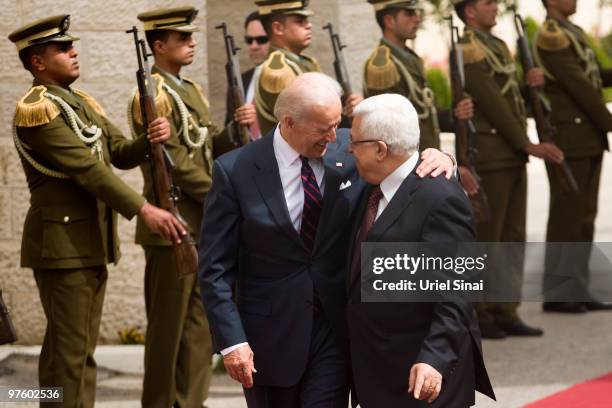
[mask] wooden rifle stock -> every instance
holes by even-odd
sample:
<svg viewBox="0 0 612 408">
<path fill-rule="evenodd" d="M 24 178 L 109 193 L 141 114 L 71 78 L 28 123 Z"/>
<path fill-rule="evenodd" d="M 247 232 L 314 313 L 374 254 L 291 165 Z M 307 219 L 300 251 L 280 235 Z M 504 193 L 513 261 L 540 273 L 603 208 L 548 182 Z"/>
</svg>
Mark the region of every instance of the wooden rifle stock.
<svg viewBox="0 0 612 408">
<path fill-rule="evenodd" d="M 157 206 L 169 212 L 181 222 L 186 225 L 177 208 L 177 202 L 180 196 L 180 190 L 172 183 L 171 171 L 174 166 L 170 156 L 162 143 L 149 143 L 149 158 L 155 198 Z M 138 38 L 138 28 L 134 27 L 126 33 L 133 33 L 135 42 L 139 68 L 137 72 L 138 89 L 140 96 L 140 104 L 144 129 L 148 129 L 149 123 L 158 117 L 153 86 L 147 59 L 148 57 L 145 41 Z M 181 244 L 174 243 L 173 247 L 179 276 L 185 276 L 197 272 L 198 256 L 194 240 L 188 235 L 181 237 Z"/>
<path fill-rule="evenodd" d="M 549 120 L 549 110 L 543 100 L 538 89 L 527 85 L 529 97 L 529 102 L 536 125 L 538 137 L 541 143 L 549 143 L 554 144 L 554 137 L 556 130 Z M 518 47 L 524 72 L 525 74 L 535 66 L 525 30 L 525 23 L 521 16 L 517 13 L 516 8 L 513 8 L 515 26 L 518 39 Z M 546 162 L 546 166 L 551 173 L 554 174 L 560 186 L 563 191 L 576 193 L 580 190 L 573 174 L 565 160 L 558 164 Z"/>
<path fill-rule="evenodd" d="M 465 167 L 470 171 L 473 177 L 479 185 L 478 191 L 476 195 L 470 197 L 476 218 L 478 222 L 486 222 L 490 221 L 492 217 L 486 193 L 481 185 L 481 180 L 475 169 L 475 162 L 477 154 L 477 150 L 474 144 L 474 136 L 475 130 L 474 126 L 470 120 L 461 120 L 455 117 L 454 119 L 456 152 L 458 165 Z M 459 37 L 458 29 L 454 24 L 452 16 L 449 17 L 451 34 L 451 48 L 449 60 L 451 84 L 453 104 L 453 108 L 465 98 L 464 93 L 464 81 L 462 51 L 457 45 Z"/>
<path fill-rule="evenodd" d="M 328 23 L 322 28 L 329 31 L 334 56 L 334 60 L 333 64 L 336 78 L 343 90 L 343 100 L 353 93 L 347 68 L 342 51 L 347 46 L 342 44 L 339 34 L 335 32 L 331 23 Z"/>
<path fill-rule="evenodd" d="M 235 45 L 233 36 L 229 34 L 226 23 L 223 22 L 214 28 L 222 30 L 223 34 L 227 57 L 226 69 L 226 73 L 230 97 L 230 107 L 232 114 L 232 118 L 234 112 L 245 104 L 245 94 L 239 62 L 237 55 L 238 48 Z M 232 120 L 232 127 L 231 131 L 232 143 L 236 146 L 240 146 L 247 143 L 250 138 L 249 128 Z"/>
</svg>

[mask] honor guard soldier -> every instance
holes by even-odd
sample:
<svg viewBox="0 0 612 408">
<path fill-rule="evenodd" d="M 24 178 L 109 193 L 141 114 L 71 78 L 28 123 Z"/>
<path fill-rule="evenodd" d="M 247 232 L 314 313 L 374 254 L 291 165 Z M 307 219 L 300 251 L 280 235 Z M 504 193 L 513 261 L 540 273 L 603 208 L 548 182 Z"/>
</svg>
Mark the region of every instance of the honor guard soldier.
<svg viewBox="0 0 612 408">
<path fill-rule="evenodd" d="M 453 0 L 455 10 L 466 26 L 461 42 L 465 69 L 465 90 L 472 97 L 475 107 L 473 122 L 475 129 L 475 146 L 478 152 L 475 164 L 477 173 L 481 176 L 480 186 L 488 196 L 491 220 L 477 222 L 477 240 L 481 242 L 507 242 L 524 243 L 526 239 L 527 162 L 529 154 L 557 163 L 562 162 L 563 154 L 557 147 L 549 143 L 533 144 L 528 139 L 526 125 L 526 112 L 514 61 L 505 43 L 490 32 L 495 25 L 498 9 L 497 0 Z M 524 324 L 516 312 L 520 302 L 489 302 L 476 305 L 483 338 L 503 338 L 508 335 L 529 336 L 541 335 L 542 331 Z M 523 277 L 524 246 L 515 246 L 510 261 L 497 265 L 495 271 L 497 280 L 502 279 L 514 283 L 515 292 L 505 294 L 518 298 Z M 526 80 L 532 86 L 541 86 L 544 82 L 542 70 L 535 68 L 526 73 Z M 461 171 L 461 177 L 464 184 L 472 174 Z"/>
<path fill-rule="evenodd" d="M 550 202 L 547 232 L 547 242 L 580 242 L 565 250 L 558 244 L 547 249 L 544 285 L 544 311 L 574 313 L 580 313 L 590 310 L 610 310 L 612 306 L 598 301 L 589 293 L 589 256 L 594 235 L 603 152 L 609 149 L 607 133 L 612 131 L 612 115 L 603 101 L 602 87 L 612 86 L 612 70 L 601 70 L 585 32 L 567 19 L 576 12 L 576 1 L 542 0 L 548 15 L 536 38 L 535 59 L 544 70 L 547 79 L 545 92 L 551 104 L 552 111 L 551 120 L 556 129 L 556 142 L 564 153 L 566 160 L 574 175 L 579 189 L 578 193 L 569 192 L 561 186 L 549 171 L 550 189 Z"/>
<path fill-rule="evenodd" d="M 68 15 L 60 15 L 33 22 L 11 33 L 8 38 L 15 43 L 23 65 L 34 77 L 33 85 L 17 104 L 14 120 L 14 141 L 22 162 L 31 196 L 22 236 L 21 266 L 33 269 L 47 323 L 39 364 L 39 386 L 44 387 L 63 387 L 63 407 L 94 407 L 97 368 L 94 355 L 101 317 L 107 277 L 106 264 L 118 262 L 120 257 L 116 212 L 129 219 L 138 214 L 151 229 L 178 242 L 186 232 L 180 223 L 169 213 L 149 204 L 111 171 L 111 164 L 122 169 L 137 167 L 146 157 L 147 140 L 130 141 L 107 119 L 100 105 L 88 93 L 69 87 L 81 74 L 74 43 L 79 39 L 68 32 L 70 19 Z M 155 142 L 167 140 L 171 134 L 168 120 L 162 118 L 151 123 L 148 134 L 149 140 Z"/>
<path fill-rule="evenodd" d="M 270 40 L 270 54 L 263 64 L 255 88 L 255 103 L 261 132 L 263 136 L 273 129 L 278 122 L 274 114 L 274 108 L 278 95 L 295 77 L 303 73 L 321 71 L 319 64 L 314 58 L 302 53 L 310 45 L 312 37 L 312 24 L 308 19 L 315 13 L 308 8 L 308 0 L 291 1 L 283 0 L 261 0 L 255 2 L 267 33 Z M 344 114 L 348 117 L 352 116 L 352 109 L 363 99 L 358 95 L 354 94 L 348 96 L 344 104 Z"/>
<path fill-rule="evenodd" d="M 367 0 L 374 8 L 377 22 L 382 30 L 383 36 L 378 47 L 374 51 L 365 63 L 364 72 L 364 95 L 367 97 L 385 93 L 398 93 L 409 99 L 418 111 L 421 133 L 419 150 L 423 150 L 427 148 L 440 148 L 440 123 L 447 124 L 453 123 L 449 111 L 438 112 L 435 105 L 434 94 L 427 84 L 423 60 L 410 48 L 406 45 L 406 41 L 415 39 L 423 19 L 424 7 L 421 0 Z M 470 119 L 473 114 L 473 104 L 468 98 L 458 104 L 455 110 L 456 116 L 460 119 Z"/>
<path fill-rule="evenodd" d="M 155 234 L 138 220 L 135 241 L 143 246 L 146 258 L 145 281 L 145 303 L 148 323 L 145 340 L 145 368 L 142 399 L 143 407 L 201 407 L 207 396 L 212 370 L 212 348 L 208 323 L 201 303 L 199 286 L 196 274 L 179 277 L 171 243 Z M 175 164 L 172 170 L 173 183 L 181 190 L 177 208 L 186 222 L 191 235 L 197 243 L 203 214 L 203 202 L 210 188 L 213 161 L 215 157 L 236 147 L 230 124 L 223 131 L 211 123 L 209 105 L 201 86 L 194 81 L 181 75 L 181 69 L 194 61 L 197 43 L 193 34 L 200 29 L 193 23 L 198 11 L 192 7 L 151 10 L 137 16 L 143 22 L 147 42 L 153 54 L 152 78 L 157 92 L 155 99 L 158 115 L 168 117 L 173 135 L 164 145 Z M 136 88 L 130 103 L 130 125 L 136 138 L 140 139 L 144 133 L 139 98 Z M 144 196 L 149 200 L 154 200 L 154 185 L 150 163 L 143 163 L 141 168 L 144 179 Z M 255 108 L 250 104 L 237 109 L 233 117 L 245 126 L 251 124 L 256 118 Z"/>
</svg>

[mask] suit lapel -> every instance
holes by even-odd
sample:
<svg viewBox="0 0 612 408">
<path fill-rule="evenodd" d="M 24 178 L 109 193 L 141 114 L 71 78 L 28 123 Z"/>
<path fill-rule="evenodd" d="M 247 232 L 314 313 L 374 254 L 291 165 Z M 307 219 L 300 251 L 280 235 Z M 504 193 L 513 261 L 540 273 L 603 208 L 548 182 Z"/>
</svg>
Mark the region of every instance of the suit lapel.
<svg viewBox="0 0 612 408">
<path fill-rule="evenodd" d="M 313 254 L 317 250 L 322 243 L 322 239 L 326 236 L 326 230 L 334 224 L 333 211 L 337 202 L 337 197 L 339 193 L 339 188 L 341 180 L 341 175 L 337 168 L 337 163 L 344 164 L 340 157 L 335 153 L 338 148 L 336 143 L 328 145 L 328 151 L 323 158 L 323 164 L 325 168 L 324 178 L 325 180 L 325 190 L 323 196 L 323 207 L 317 229 L 317 234 L 313 250 Z"/>
<path fill-rule="evenodd" d="M 406 207 L 410 205 L 412 201 L 412 196 L 419 186 L 420 185 L 418 177 L 413 169 L 409 175 L 402 183 L 397 191 L 382 213 L 373 225 L 365 240 L 374 242 L 379 241 L 381 237 L 384 233 L 395 221 L 399 217 Z M 418 162 L 415 168 L 418 167 Z"/>
<path fill-rule="evenodd" d="M 305 248 L 302 240 L 295 229 L 291 221 L 288 210 L 280 177 L 278 164 L 274 154 L 273 141 L 273 130 L 259 142 L 260 150 L 261 151 L 257 152 L 255 165 L 257 170 L 254 176 L 255 182 L 264 201 L 268 207 L 275 221 L 284 232 L 299 245 Z"/>
</svg>

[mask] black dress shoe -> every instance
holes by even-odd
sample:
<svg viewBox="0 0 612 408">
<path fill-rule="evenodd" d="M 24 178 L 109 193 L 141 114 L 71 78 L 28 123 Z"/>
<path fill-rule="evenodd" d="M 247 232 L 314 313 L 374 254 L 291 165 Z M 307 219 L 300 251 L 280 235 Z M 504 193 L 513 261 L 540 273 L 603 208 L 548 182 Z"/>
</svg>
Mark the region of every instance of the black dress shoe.
<svg viewBox="0 0 612 408">
<path fill-rule="evenodd" d="M 589 312 L 590 311 L 601 311 L 612 310 L 612 303 L 603 302 L 597 301 L 589 301 L 591 302 L 586 302 L 583 304 Z"/>
<path fill-rule="evenodd" d="M 543 302 L 543 311 L 546 312 L 564 313 L 573 314 L 579 314 L 584 313 L 588 310 L 584 303 L 576 302 Z"/>
<path fill-rule="evenodd" d="M 482 338 L 489 339 L 503 339 L 507 337 L 506 332 L 500 328 L 497 324 L 493 323 L 480 323 L 480 329 Z"/>
<path fill-rule="evenodd" d="M 497 322 L 497 325 L 509 336 L 541 336 L 544 334 L 542 329 L 529 326 L 520 320 L 512 320 L 514 321 L 502 322 Z"/>
</svg>

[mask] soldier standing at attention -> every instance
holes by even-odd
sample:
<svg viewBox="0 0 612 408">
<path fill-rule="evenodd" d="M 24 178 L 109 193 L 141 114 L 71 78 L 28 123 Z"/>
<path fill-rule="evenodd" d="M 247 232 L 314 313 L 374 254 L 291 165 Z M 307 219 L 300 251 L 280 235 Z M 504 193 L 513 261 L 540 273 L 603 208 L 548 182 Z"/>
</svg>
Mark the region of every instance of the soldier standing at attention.
<svg viewBox="0 0 612 408">
<path fill-rule="evenodd" d="M 79 39 L 69 33 L 69 15 L 60 15 L 40 20 L 12 32 L 8 38 L 16 44 L 23 66 L 35 77 L 32 87 L 17 104 L 14 120 L 14 141 L 21 158 L 31 196 L 22 236 L 21 266 L 33 269 L 47 323 L 45 335 L 39 361 L 39 386 L 44 387 L 63 387 L 63 407 L 79 408 L 95 406 L 96 366 L 94 354 L 98 335 L 107 278 L 106 264 L 119 262 L 120 255 L 116 211 L 129 219 L 136 215 L 152 230 L 178 242 L 186 232 L 180 222 L 169 213 L 149 204 L 111 171 L 111 164 L 124 170 L 138 166 L 146 158 L 147 138 L 129 142 L 106 117 L 101 107 L 91 96 L 70 86 L 81 74 L 73 42 Z M 170 138 L 170 126 L 164 117 L 152 122 L 148 130 L 148 141 L 161 142 Z"/>
<path fill-rule="evenodd" d="M 552 109 L 551 120 L 557 131 L 556 143 L 562 150 L 579 186 L 579 193 L 568 192 L 560 186 L 554 175 L 549 173 L 550 189 L 551 194 L 547 232 L 547 242 L 582 242 L 565 251 L 560 245 L 547 250 L 544 284 L 544 312 L 582 313 L 588 310 L 611 310 L 612 305 L 596 301 L 589 292 L 589 256 L 594 235 L 603 152 L 609 149 L 607 133 L 612 131 L 612 115 L 606 107 L 602 95 L 602 87 L 612 86 L 612 70 L 601 70 L 586 35 L 582 29 L 567 19 L 576 12 L 576 0 L 542 0 L 548 15 L 536 38 L 535 57 L 547 76 L 545 92 L 551 103 Z"/>
<path fill-rule="evenodd" d="M 524 243 L 526 239 L 526 215 L 527 183 L 526 164 L 529 154 L 558 164 L 563 158 L 563 153 L 555 146 L 549 143 L 533 144 L 528 139 L 526 127 L 526 113 L 517 75 L 515 63 L 505 43 L 490 32 L 495 25 L 498 9 L 497 0 L 453 0 L 456 12 L 466 25 L 465 31 L 461 42 L 463 53 L 466 81 L 465 90 L 474 99 L 475 113 L 473 121 L 476 131 L 474 136 L 477 150 L 476 169 L 482 180 L 480 186 L 487 194 L 492 217 L 489 221 L 477 223 L 477 240 L 481 242 L 505 242 Z M 543 331 L 526 325 L 516 313 L 520 302 L 496 302 L 480 303 L 476 305 L 483 338 L 503 338 L 508 335 L 519 336 L 539 336 Z M 519 289 L 523 278 L 524 245 L 513 246 L 512 259 L 497 267 L 495 276 L 511 282 Z M 535 68 L 526 73 L 526 81 L 532 86 L 542 86 L 544 82 L 542 70 Z M 462 171 L 461 176 L 463 184 L 471 174 Z M 520 297 L 520 292 L 509 294 L 514 297 Z"/>
<path fill-rule="evenodd" d="M 422 2 L 415 0 L 367 0 L 374 6 L 377 22 L 383 33 L 380 43 L 365 63 L 364 72 L 364 95 L 367 97 L 385 93 L 395 93 L 403 95 L 410 100 L 417 110 L 421 132 L 419 150 L 423 150 L 427 148 L 440 148 L 440 123 L 453 123 L 449 111 L 437 112 L 434 99 L 434 93 L 427 85 L 423 61 L 413 50 L 406 46 L 406 41 L 415 39 L 423 19 L 424 10 Z M 458 119 L 470 119 L 473 115 L 473 106 L 472 101 L 466 98 L 457 105 L 454 112 Z"/>
<path fill-rule="evenodd" d="M 260 0 L 255 2 L 270 40 L 270 54 L 264 62 L 255 86 L 255 101 L 261 134 L 265 135 L 272 130 L 278 122 L 273 112 L 277 97 L 284 88 L 297 76 L 303 73 L 321 71 L 319 64 L 314 58 L 304 54 L 303 51 L 310 45 L 312 38 L 312 24 L 309 20 L 310 16 L 315 15 L 313 11 L 307 8 L 309 1 L 305 0 L 294 1 L 280 0 Z M 346 96 L 343 109 L 343 115 L 350 117 L 355 106 L 363 99 L 360 95 L 353 94 Z"/>
<path fill-rule="evenodd" d="M 208 323 L 203 309 L 196 274 L 179 278 L 171 242 L 155 234 L 139 219 L 136 232 L 136 243 L 143 246 L 146 258 L 145 281 L 145 303 L 148 323 L 145 340 L 145 369 L 143 385 L 142 404 L 146 408 L 165 407 L 201 407 L 207 396 L 212 370 L 212 348 Z M 161 116 L 166 116 L 170 122 L 172 137 L 164 144 L 176 166 L 172 169 L 173 183 L 182 190 L 177 207 L 187 223 L 189 232 L 197 243 L 203 212 L 204 199 L 211 186 L 212 165 L 215 157 L 236 147 L 229 125 L 223 132 L 211 123 L 208 103 L 199 84 L 181 75 L 181 69 L 193 62 L 197 44 L 193 34 L 200 29 L 193 23 L 198 11 L 192 7 L 151 10 L 137 16 L 143 23 L 147 41 L 156 61 L 152 68 L 152 78 L 155 83 L 157 112 Z M 130 103 L 130 126 L 138 139 L 144 134 L 139 99 L 136 92 Z M 256 118 L 254 105 L 245 105 L 234 112 L 234 119 L 245 125 L 250 125 Z M 149 200 L 154 200 L 154 189 L 150 163 L 143 163 L 141 167 L 144 179 L 144 196 Z"/>
</svg>

